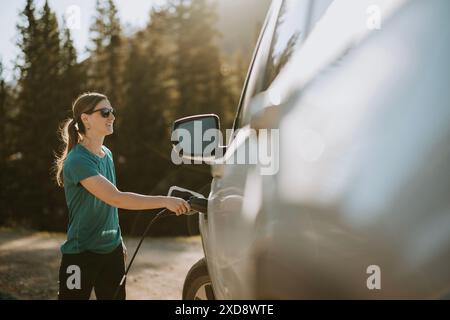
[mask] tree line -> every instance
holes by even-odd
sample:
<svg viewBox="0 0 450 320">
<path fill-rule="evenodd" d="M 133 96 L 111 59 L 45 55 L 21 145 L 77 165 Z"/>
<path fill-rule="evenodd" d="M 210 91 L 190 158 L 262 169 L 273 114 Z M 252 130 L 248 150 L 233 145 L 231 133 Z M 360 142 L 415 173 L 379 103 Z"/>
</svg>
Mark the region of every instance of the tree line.
<svg viewBox="0 0 450 320">
<path fill-rule="evenodd" d="M 97 0 L 95 17 L 90 28 L 89 57 L 79 63 L 70 28 L 60 23 L 47 1 L 39 10 L 32 0 L 27 0 L 17 26 L 19 55 L 15 64 L 17 79 L 7 84 L 2 77 L 3 68 L 0 60 L 0 126 L 1 204 L 0 225 L 23 226 L 44 230 L 65 231 L 68 219 L 63 190 L 56 187 L 51 170 L 55 156 L 61 145 L 57 133 L 61 121 L 71 116 L 71 105 L 78 94 L 88 91 L 96 91 L 106 94 L 117 113 L 114 134 L 106 138 L 105 144 L 113 151 L 119 189 L 147 194 L 165 194 L 171 185 L 178 185 L 208 193 L 209 170 L 207 166 L 175 166 L 170 159 L 170 126 L 176 118 L 199 113 L 217 113 L 221 118 L 221 126 L 230 129 L 246 70 L 244 58 L 240 54 L 226 55 L 219 50 L 217 42 L 220 36 L 215 24 L 217 17 L 215 6 L 206 0 L 169 0 L 165 5 L 150 9 L 148 25 L 129 36 L 125 36 L 114 0 Z M 136 234 L 142 231 L 143 223 L 153 215 L 119 211 L 123 232 Z M 159 225 L 158 234 L 170 235 L 190 232 L 186 226 L 195 225 L 196 221 L 188 221 L 187 217 L 163 220 Z"/>
</svg>

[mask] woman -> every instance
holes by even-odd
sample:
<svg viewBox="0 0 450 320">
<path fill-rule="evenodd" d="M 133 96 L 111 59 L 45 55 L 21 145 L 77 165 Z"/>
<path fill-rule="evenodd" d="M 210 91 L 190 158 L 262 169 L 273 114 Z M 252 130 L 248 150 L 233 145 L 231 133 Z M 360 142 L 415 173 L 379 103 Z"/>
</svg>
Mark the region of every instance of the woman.
<svg viewBox="0 0 450 320">
<path fill-rule="evenodd" d="M 112 299 L 125 270 L 124 255 L 127 251 L 123 245 L 118 216 L 118 208 L 133 210 L 140 210 L 160 208 L 167 208 L 178 215 L 188 212 L 190 208 L 187 202 L 179 198 L 159 196 L 151 196 L 119 191 L 116 187 L 116 180 L 112 152 L 103 145 L 104 137 L 113 133 L 114 111 L 106 96 L 98 93 L 85 93 L 78 97 L 72 106 L 73 118 L 65 121 L 61 131 L 61 136 L 64 143 L 64 150 L 61 156 L 56 159 L 56 179 L 59 186 L 63 187 L 69 212 L 69 223 L 66 242 L 61 246 L 62 258 L 59 274 L 59 299 L 89 299 L 93 287 L 98 299 Z M 117 299 L 125 299 L 125 283 L 117 295 Z"/>
</svg>

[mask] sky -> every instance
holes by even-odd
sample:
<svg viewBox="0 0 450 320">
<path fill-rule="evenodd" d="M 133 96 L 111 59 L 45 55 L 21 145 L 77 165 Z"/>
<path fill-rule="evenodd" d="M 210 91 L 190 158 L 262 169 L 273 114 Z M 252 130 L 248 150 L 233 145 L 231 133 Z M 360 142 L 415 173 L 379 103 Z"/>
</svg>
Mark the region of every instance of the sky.
<svg viewBox="0 0 450 320">
<path fill-rule="evenodd" d="M 12 68 L 14 64 L 14 59 L 18 55 L 19 51 L 16 45 L 17 37 L 17 31 L 16 26 L 19 21 L 19 14 L 24 8 L 26 1 L 22 0 L 11 1 L 5 0 L 0 0 L 0 58 L 5 68 L 3 75 L 9 82 L 12 78 Z M 73 22 L 77 9 L 73 10 L 74 6 L 79 7 L 80 19 L 79 28 L 75 27 L 72 31 L 72 35 L 80 60 L 86 56 L 86 47 L 88 43 L 89 35 L 89 30 L 95 11 L 95 0 L 49 0 L 49 5 L 56 14 L 61 27 L 62 23 L 62 18 L 67 11 Z M 120 20 L 122 24 L 131 28 L 135 28 L 144 26 L 148 19 L 150 8 L 154 5 L 161 5 L 165 0 L 115 0 L 115 3 L 118 8 Z M 38 12 L 43 7 L 45 0 L 34 0 Z"/>
</svg>

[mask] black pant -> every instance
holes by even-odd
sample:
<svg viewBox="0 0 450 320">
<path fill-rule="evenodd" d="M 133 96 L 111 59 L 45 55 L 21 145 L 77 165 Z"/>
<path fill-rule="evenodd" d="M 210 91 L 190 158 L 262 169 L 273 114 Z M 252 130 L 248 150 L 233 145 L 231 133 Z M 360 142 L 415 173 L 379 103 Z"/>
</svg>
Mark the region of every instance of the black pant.
<svg viewBox="0 0 450 320">
<path fill-rule="evenodd" d="M 115 250 L 107 254 L 99 254 L 87 251 L 77 254 L 63 254 L 59 272 L 59 287 L 58 300 L 88 300 L 93 287 L 94 288 L 97 299 L 102 300 L 109 299 L 113 299 L 117 288 L 125 272 L 125 266 L 122 245 L 121 243 Z M 126 295 L 125 286 L 125 281 L 118 292 L 115 298 L 121 300 L 125 300 Z"/>
</svg>

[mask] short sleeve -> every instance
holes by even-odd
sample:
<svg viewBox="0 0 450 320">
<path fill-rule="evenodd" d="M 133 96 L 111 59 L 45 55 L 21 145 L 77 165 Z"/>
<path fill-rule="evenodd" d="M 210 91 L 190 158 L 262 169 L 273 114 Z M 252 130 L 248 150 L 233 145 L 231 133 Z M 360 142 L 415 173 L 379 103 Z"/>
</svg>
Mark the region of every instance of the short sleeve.
<svg viewBox="0 0 450 320">
<path fill-rule="evenodd" d="M 113 159 L 113 156 L 111 151 L 110 150 L 110 149 L 103 145 L 103 149 L 107 155 L 108 156 L 112 159 Z"/>
<path fill-rule="evenodd" d="M 82 180 L 92 176 L 96 176 L 100 174 L 96 163 L 94 160 L 83 157 L 74 157 L 64 163 L 64 175 L 65 179 L 69 179 L 72 183 L 77 184 Z"/>
</svg>

